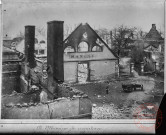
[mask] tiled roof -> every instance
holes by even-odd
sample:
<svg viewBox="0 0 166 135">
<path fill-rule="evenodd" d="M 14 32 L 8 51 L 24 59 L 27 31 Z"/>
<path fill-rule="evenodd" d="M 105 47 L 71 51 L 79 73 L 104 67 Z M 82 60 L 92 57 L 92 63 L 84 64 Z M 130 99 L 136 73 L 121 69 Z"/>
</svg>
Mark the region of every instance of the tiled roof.
<svg viewBox="0 0 166 135">
<path fill-rule="evenodd" d="M 152 24 L 152 27 L 149 32 L 146 36 L 145 39 L 148 40 L 161 40 L 164 38 L 162 38 L 160 33 L 157 31 L 156 26 L 155 24 Z"/>
</svg>

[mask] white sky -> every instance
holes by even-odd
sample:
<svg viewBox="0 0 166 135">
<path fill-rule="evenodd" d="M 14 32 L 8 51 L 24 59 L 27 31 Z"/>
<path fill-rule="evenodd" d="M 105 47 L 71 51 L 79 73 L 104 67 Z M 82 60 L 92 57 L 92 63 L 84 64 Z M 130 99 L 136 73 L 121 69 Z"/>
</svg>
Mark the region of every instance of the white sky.
<svg viewBox="0 0 166 135">
<path fill-rule="evenodd" d="M 15 1 L 10 0 L 6 0 L 2 2 L 3 6 L 3 34 L 11 37 L 15 37 L 20 31 L 24 32 L 24 25 L 33 25 L 41 27 L 47 28 L 47 21 L 58 20 L 64 21 L 64 25 L 70 25 L 74 26 L 76 24 L 87 22 L 92 28 L 96 28 L 103 27 L 110 29 L 122 24 L 129 26 L 134 26 L 140 28 L 146 32 L 150 30 L 152 23 L 156 24 L 157 29 L 162 29 L 164 32 L 164 0 L 76 0 L 44 0 L 13 0 Z"/>
</svg>

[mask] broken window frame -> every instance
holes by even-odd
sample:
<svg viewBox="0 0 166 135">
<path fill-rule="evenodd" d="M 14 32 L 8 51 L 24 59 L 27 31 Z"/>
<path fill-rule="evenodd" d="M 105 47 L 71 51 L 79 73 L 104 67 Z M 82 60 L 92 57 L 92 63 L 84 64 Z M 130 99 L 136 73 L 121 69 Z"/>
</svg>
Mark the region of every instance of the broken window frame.
<svg viewBox="0 0 166 135">
<path fill-rule="evenodd" d="M 64 52 L 65 53 L 71 53 L 75 52 L 75 48 L 70 45 L 69 44 L 66 48 L 65 46 Z M 74 50 L 72 51 L 65 51 L 65 50 L 69 48 Z"/>
<path fill-rule="evenodd" d="M 78 45 L 77 51 L 80 53 L 83 52 L 89 52 L 89 45 L 87 41 L 81 41 Z M 85 49 L 85 47 L 78 47 L 83 44 L 83 45 L 87 45 L 87 49 L 86 47 L 87 50 L 80 50 L 80 48 Z"/>
<path fill-rule="evenodd" d="M 102 52 L 103 50 L 103 48 L 102 47 L 98 45 L 94 45 L 91 50 L 93 52 Z M 93 50 L 94 47 L 96 47 L 96 50 Z M 98 46 L 99 49 L 97 49 Z"/>
</svg>

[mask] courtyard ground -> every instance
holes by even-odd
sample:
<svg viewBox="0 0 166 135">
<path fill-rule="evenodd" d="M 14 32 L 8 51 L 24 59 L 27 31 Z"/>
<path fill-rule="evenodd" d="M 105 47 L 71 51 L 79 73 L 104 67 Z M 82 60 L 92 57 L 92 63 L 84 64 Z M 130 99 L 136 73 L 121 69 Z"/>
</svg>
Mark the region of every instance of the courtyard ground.
<svg viewBox="0 0 166 135">
<path fill-rule="evenodd" d="M 154 114 L 154 109 L 150 109 L 146 108 L 136 116 L 135 113 L 136 109 L 141 105 L 147 105 L 148 107 L 147 103 L 150 103 L 149 107 L 150 106 L 159 107 L 159 105 L 164 94 L 164 83 L 162 78 L 151 75 L 151 77 L 147 76 L 139 76 L 132 78 L 122 78 L 119 80 L 110 80 L 109 83 L 102 81 L 90 83 L 80 84 L 76 84 L 72 86 L 84 92 L 88 95 L 91 100 L 93 105 L 92 112 L 92 119 L 132 119 L 137 117 L 146 118 L 156 118 L 156 114 Z M 133 83 L 131 82 L 142 84 L 144 85 L 144 90 L 142 91 L 135 91 L 128 93 L 129 92 L 124 92 L 122 88 L 122 84 L 129 83 Z M 106 93 L 106 88 L 108 85 L 109 91 L 107 95 Z M 145 115 L 145 113 L 151 114 L 153 115 Z M 149 80 L 151 81 L 146 81 Z"/>
</svg>

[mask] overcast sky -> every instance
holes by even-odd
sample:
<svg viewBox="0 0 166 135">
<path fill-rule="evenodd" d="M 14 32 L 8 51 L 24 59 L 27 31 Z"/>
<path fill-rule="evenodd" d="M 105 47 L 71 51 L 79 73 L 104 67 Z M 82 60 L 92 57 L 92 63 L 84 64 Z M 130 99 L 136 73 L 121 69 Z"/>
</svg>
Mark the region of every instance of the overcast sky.
<svg viewBox="0 0 166 135">
<path fill-rule="evenodd" d="M 24 32 L 24 26 L 27 25 L 35 25 L 35 26 L 47 28 L 47 21 L 58 20 L 64 21 L 64 25 L 70 25 L 74 26 L 76 24 L 83 23 L 87 22 L 92 28 L 106 27 L 104 28 L 111 29 L 122 24 L 129 26 L 134 26 L 142 29 L 143 31 L 147 32 L 150 30 L 152 23 L 156 24 L 157 28 L 164 30 L 164 0 L 76 0 L 72 0 L 68 1 L 68 0 L 63 1 L 57 0 L 31 0 L 33 2 L 29 2 L 30 0 L 16 0 L 12 3 L 11 0 L 5 0 L 3 4 L 3 34 L 11 37 L 15 37 L 20 31 Z"/>
</svg>

